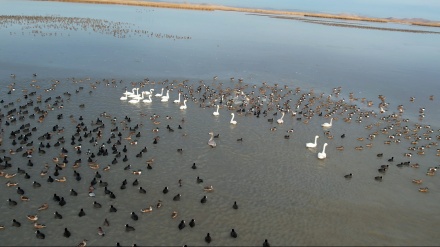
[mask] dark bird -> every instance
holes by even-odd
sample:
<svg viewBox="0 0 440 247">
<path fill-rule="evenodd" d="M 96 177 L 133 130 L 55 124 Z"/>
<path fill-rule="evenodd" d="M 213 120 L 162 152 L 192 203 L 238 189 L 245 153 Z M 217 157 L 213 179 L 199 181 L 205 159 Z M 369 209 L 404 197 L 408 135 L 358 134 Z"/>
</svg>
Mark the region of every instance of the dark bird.
<svg viewBox="0 0 440 247">
<path fill-rule="evenodd" d="M 163 189 L 163 193 L 166 194 L 169 192 L 168 187 L 166 187 Z"/>
<path fill-rule="evenodd" d="M 207 233 L 206 237 L 205 235 L 205 242 L 209 244 L 212 240 L 211 235 L 210 237 L 210 233 Z"/>
<path fill-rule="evenodd" d="M 196 220 L 192 219 L 191 220 L 189 223 L 189 225 L 191 228 L 195 226 L 195 221 Z"/>
<path fill-rule="evenodd" d="M 263 243 L 263 247 L 270 247 L 270 245 L 267 239 L 265 239 L 265 241 Z"/>
<path fill-rule="evenodd" d="M 57 211 L 54 213 L 54 217 L 57 219 L 62 219 L 63 218 L 61 214 L 60 215 Z"/>
<path fill-rule="evenodd" d="M 182 194 L 178 194 L 173 197 L 173 201 L 180 201 L 181 195 Z"/>
<path fill-rule="evenodd" d="M 347 179 L 353 178 L 352 177 L 352 173 L 348 173 L 350 174 L 348 174 L 343 176 Z"/>
<path fill-rule="evenodd" d="M 207 196 L 206 195 L 204 196 L 203 197 L 200 202 L 203 204 L 207 202 Z"/>
<path fill-rule="evenodd" d="M 389 161 L 390 162 L 394 161 L 394 157 L 391 158 L 387 160 Z"/>
<path fill-rule="evenodd" d="M 12 225 L 15 227 L 20 227 L 21 225 L 21 223 L 14 219 L 12 221 Z"/>
<path fill-rule="evenodd" d="M 135 221 L 139 220 L 138 219 L 138 215 L 133 212 L 131 212 L 131 218 Z"/>
<path fill-rule="evenodd" d="M 69 238 L 71 235 L 70 231 L 66 228 L 64 228 L 64 231 L 63 236 L 67 238 Z"/>
<path fill-rule="evenodd" d="M 43 233 L 38 230 L 36 232 L 36 237 L 39 239 L 45 239 L 45 234 Z"/>
<path fill-rule="evenodd" d="M 130 231 L 135 231 L 135 228 L 134 227 L 127 224 L 125 226 L 125 231 L 129 232 Z"/>
<path fill-rule="evenodd" d="M 230 233 L 230 236 L 234 238 L 237 238 L 238 236 L 234 229 L 232 229 Z"/>
<path fill-rule="evenodd" d="M 234 200 L 233 209 L 238 209 L 238 204 L 237 206 L 236 200 L 235 202 Z"/>
<path fill-rule="evenodd" d="M 80 217 L 82 217 L 86 215 L 82 207 L 78 215 Z"/>
<path fill-rule="evenodd" d="M 183 220 L 182 219 L 178 226 L 179 230 L 183 230 L 181 229 L 185 228 L 186 224 L 185 226 L 185 221 Z"/>
<path fill-rule="evenodd" d="M 382 181 L 383 177 L 381 176 L 376 176 L 375 179 L 377 181 Z"/>
</svg>

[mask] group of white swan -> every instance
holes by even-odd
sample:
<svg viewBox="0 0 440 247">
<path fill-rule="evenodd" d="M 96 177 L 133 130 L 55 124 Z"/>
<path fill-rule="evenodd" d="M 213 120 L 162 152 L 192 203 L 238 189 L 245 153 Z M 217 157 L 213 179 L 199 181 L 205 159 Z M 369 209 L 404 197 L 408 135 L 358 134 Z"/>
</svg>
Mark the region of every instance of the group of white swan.
<svg viewBox="0 0 440 247">
<path fill-rule="evenodd" d="M 326 157 L 325 149 L 328 144 L 326 143 L 324 143 L 322 152 L 319 152 L 317 156 L 319 160 L 320 159 L 325 159 Z M 314 143 L 306 143 L 306 147 L 309 148 L 313 148 L 317 147 L 317 140 L 319 137 L 317 134 L 315 137 Z M 325 128 L 329 128 L 332 127 L 332 122 L 333 118 L 331 118 L 329 123 L 324 123 L 320 125 Z"/>
<path fill-rule="evenodd" d="M 155 89 L 151 89 L 148 91 L 144 91 L 140 93 L 139 92 L 139 88 L 134 88 L 133 87 L 132 92 L 130 92 L 126 90 L 120 98 L 120 100 L 124 100 L 122 101 L 128 100 L 129 103 L 138 103 L 141 101 L 145 103 L 151 103 L 154 90 Z M 162 88 L 160 93 L 155 94 L 154 96 L 159 97 L 161 97 L 161 102 L 168 102 L 170 97 L 169 93 L 170 89 L 166 91 L 166 95 L 163 95 L 164 91 L 164 88 Z M 186 98 L 183 103 L 180 107 L 181 110 L 187 109 L 186 100 Z M 177 100 L 174 100 L 174 103 L 180 103 L 180 97 L 181 93 L 179 92 Z M 149 96 L 146 99 L 145 96 Z M 132 98 L 129 100 L 127 99 Z"/>
</svg>

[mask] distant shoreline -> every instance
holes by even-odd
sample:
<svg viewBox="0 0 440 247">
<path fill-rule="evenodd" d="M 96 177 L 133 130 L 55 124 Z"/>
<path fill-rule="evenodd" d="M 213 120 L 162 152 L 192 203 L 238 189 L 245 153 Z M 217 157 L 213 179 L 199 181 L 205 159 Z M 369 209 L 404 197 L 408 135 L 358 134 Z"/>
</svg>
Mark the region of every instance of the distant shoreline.
<svg viewBox="0 0 440 247">
<path fill-rule="evenodd" d="M 245 8 L 240 8 L 216 5 L 191 4 L 181 3 L 155 2 L 149 1 L 127 0 L 36 0 L 39 1 L 72 2 L 80 3 L 101 4 L 113 4 L 139 6 L 161 8 L 184 9 L 188 10 L 211 11 L 230 11 L 250 13 L 282 15 L 287 15 L 305 17 L 327 18 L 344 20 L 389 23 L 434 27 L 440 27 L 440 22 L 423 21 L 402 19 L 384 18 L 374 18 L 346 15 L 342 15 L 319 13 L 300 12 L 292 11 L 272 10 Z"/>
</svg>

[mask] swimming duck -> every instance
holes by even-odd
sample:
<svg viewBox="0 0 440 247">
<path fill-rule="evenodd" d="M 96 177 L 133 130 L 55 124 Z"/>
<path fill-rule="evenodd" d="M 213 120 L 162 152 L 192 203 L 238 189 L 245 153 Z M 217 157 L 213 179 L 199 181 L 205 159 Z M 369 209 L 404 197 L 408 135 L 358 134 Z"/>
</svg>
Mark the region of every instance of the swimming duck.
<svg viewBox="0 0 440 247">
<path fill-rule="evenodd" d="M 352 178 L 352 173 L 350 173 L 348 174 L 343 176 L 348 179 Z"/>
<path fill-rule="evenodd" d="M 416 184 L 421 184 L 422 183 L 422 179 L 413 179 L 412 182 Z"/>
<path fill-rule="evenodd" d="M 135 228 L 134 227 L 127 224 L 125 225 L 125 229 L 127 232 L 131 231 L 135 231 Z"/>
<path fill-rule="evenodd" d="M 36 233 L 36 237 L 39 239 L 45 239 L 45 234 L 41 232 L 38 230 L 34 233 Z"/>
<path fill-rule="evenodd" d="M 64 228 L 64 231 L 63 236 L 67 238 L 69 238 L 71 235 L 70 231 L 66 228 Z"/>
<path fill-rule="evenodd" d="M 142 213 L 147 213 L 152 212 L 152 206 L 150 205 L 149 207 L 142 209 L 141 210 Z"/>
<path fill-rule="evenodd" d="M 233 208 L 234 209 L 238 209 L 238 206 L 236 201 L 234 201 Z"/>
<path fill-rule="evenodd" d="M 234 229 L 232 229 L 230 233 L 230 236 L 234 238 L 237 238 L 238 236 Z"/>
<path fill-rule="evenodd" d="M 171 215 L 172 220 L 173 219 L 177 217 L 178 215 L 177 211 L 173 211 Z"/>
<path fill-rule="evenodd" d="M 40 211 L 48 209 L 49 206 L 48 203 L 43 203 L 38 209 L 38 211 Z"/>
<path fill-rule="evenodd" d="M 212 185 L 208 185 L 210 186 L 205 186 L 203 190 L 206 192 L 212 192 L 214 190 Z"/>
<path fill-rule="evenodd" d="M 27 215 L 27 219 L 31 221 L 37 221 L 38 220 L 38 216 L 36 215 Z"/>
<path fill-rule="evenodd" d="M 191 219 L 190 223 L 189 221 L 189 225 L 192 229 L 195 225 L 195 220 L 193 219 Z"/>
<path fill-rule="evenodd" d="M 210 233 L 206 233 L 208 234 L 205 236 L 205 242 L 207 242 L 209 244 L 212 240 L 211 235 L 210 237 Z"/>
<path fill-rule="evenodd" d="M 185 226 L 185 220 L 181 220 L 181 221 L 178 226 L 179 230 L 183 230 L 181 229 L 185 228 L 186 224 Z"/>
<path fill-rule="evenodd" d="M 34 224 L 34 228 L 37 229 L 41 229 L 46 227 L 46 225 L 44 224 L 40 224 L 36 222 Z"/>
<path fill-rule="evenodd" d="M 424 188 L 419 188 L 419 192 L 428 192 L 429 191 L 428 187 L 422 187 Z"/>
</svg>

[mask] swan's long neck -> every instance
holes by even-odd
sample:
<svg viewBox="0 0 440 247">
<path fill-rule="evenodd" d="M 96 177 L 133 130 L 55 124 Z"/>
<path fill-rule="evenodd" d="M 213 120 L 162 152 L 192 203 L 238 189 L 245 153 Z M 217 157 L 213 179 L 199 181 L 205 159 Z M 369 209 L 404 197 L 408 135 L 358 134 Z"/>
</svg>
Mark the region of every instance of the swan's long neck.
<svg viewBox="0 0 440 247">
<path fill-rule="evenodd" d="M 286 113 L 282 112 L 282 118 L 281 116 L 280 120 L 283 120 L 283 118 L 285 114 Z"/>
<path fill-rule="evenodd" d="M 186 100 L 184 100 L 184 105 L 186 108 Z"/>
<path fill-rule="evenodd" d="M 323 146 L 323 150 L 322 153 L 325 153 L 325 150 L 327 145 L 326 144 Z"/>
<path fill-rule="evenodd" d="M 232 114 L 231 123 L 234 119 L 235 115 L 232 113 L 231 116 Z"/>
<path fill-rule="evenodd" d="M 315 136 L 315 141 L 314 143 L 316 146 L 317 142 L 318 136 Z"/>
<path fill-rule="evenodd" d="M 331 126 L 332 122 L 333 118 L 331 118 L 330 123 Z"/>
<path fill-rule="evenodd" d="M 218 114 L 219 110 L 219 105 L 217 105 L 217 111 L 216 111 Z"/>
<path fill-rule="evenodd" d="M 212 141 L 213 139 L 213 133 L 210 133 L 210 137 L 211 136 L 209 141 Z"/>
<path fill-rule="evenodd" d="M 180 102 L 180 92 L 178 95 L 178 99 Z"/>
</svg>

